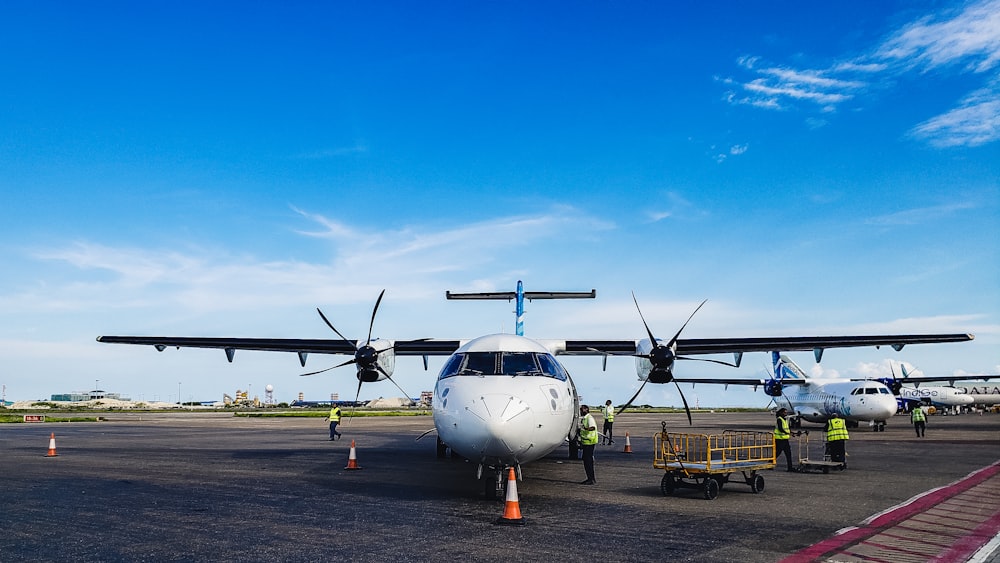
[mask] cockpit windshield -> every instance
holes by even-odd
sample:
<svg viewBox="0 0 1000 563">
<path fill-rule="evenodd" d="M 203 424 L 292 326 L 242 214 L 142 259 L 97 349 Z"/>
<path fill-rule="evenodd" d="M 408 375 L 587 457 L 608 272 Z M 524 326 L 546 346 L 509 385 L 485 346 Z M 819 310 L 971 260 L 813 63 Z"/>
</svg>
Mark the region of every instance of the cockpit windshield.
<svg viewBox="0 0 1000 563">
<path fill-rule="evenodd" d="M 567 376 L 565 369 L 551 355 L 531 352 L 468 352 L 453 355 L 440 372 L 439 379 L 457 376 L 495 376 L 499 375 L 516 376 L 540 376 L 566 380 Z"/>
</svg>

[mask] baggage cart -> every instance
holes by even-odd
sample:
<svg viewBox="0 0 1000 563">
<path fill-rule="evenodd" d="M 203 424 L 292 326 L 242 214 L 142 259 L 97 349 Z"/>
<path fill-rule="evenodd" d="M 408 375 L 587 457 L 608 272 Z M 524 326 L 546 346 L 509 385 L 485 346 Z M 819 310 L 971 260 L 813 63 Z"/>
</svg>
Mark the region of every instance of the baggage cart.
<svg viewBox="0 0 1000 563">
<path fill-rule="evenodd" d="M 806 429 L 797 434 L 799 463 L 796 469 L 800 472 L 819 471 L 827 475 L 831 470 L 842 470 L 846 469 L 846 462 L 840 462 L 832 461 L 826 449 L 825 434 L 824 439 L 821 443 L 822 453 L 813 458 L 809 457 L 810 448 L 809 443 L 809 433 Z"/>
<path fill-rule="evenodd" d="M 733 474 L 738 472 L 754 494 L 764 492 L 764 479 L 757 471 L 775 468 L 775 453 L 773 432 L 725 430 L 722 434 L 695 434 L 667 432 L 663 422 L 663 432 L 654 435 L 654 468 L 664 470 L 660 488 L 664 496 L 672 496 L 679 488 L 700 490 L 705 499 L 714 500 Z"/>
</svg>

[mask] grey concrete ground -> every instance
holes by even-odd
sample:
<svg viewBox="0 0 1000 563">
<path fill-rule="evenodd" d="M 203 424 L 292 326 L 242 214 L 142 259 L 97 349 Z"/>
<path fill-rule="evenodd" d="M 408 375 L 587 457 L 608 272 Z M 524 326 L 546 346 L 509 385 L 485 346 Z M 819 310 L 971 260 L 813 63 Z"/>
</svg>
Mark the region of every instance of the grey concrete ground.
<svg viewBox="0 0 1000 563">
<path fill-rule="evenodd" d="M 433 435 L 414 441 L 433 424 L 430 417 L 356 418 L 344 425 L 344 440 L 329 443 L 323 419 L 245 419 L 223 414 L 119 414 L 102 423 L 21 424 L 0 426 L 0 561 L 140 561 L 199 560 L 260 561 L 345 559 L 364 561 L 448 559 L 486 561 L 603 558 L 627 561 L 775 561 L 926 490 L 949 483 L 1000 459 L 1000 415 L 931 417 L 926 438 L 917 439 L 903 416 L 892 420 L 884 433 L 853 430 L 849 447 L 849 470 L 830 474 L 765 471 L 766 491 L 755 495 L 742 483 L 728 483 L 716 500 L 709 502 L 693 491 L 666 498 L 658 490 L 662 472 L 652 468 L 652 436 L 665 418 L 670 430 L 714 433 L 725 429 L 770 430 L 774 418 L 767 413 L 695 413 L 695 427 L 687 427 L 683 415 L 623 414 L 616 422 L 617 444 L 598 447 L 597 487 L 582 486 L 583 465 L 563 459 L 564 449 L 526 467 L 518 491 L 525 527 L 495 526 L 504 503 L 484 500 L 473 463 L 435 457 Z M 356 439 L 360 471 L 345 471 L 351 438 Z M 59 457 L 45 458 L 50 432 L 55 432 Z M 622 454 L 625 431 L 629 432 L 633 454 Z"/>
</svg>

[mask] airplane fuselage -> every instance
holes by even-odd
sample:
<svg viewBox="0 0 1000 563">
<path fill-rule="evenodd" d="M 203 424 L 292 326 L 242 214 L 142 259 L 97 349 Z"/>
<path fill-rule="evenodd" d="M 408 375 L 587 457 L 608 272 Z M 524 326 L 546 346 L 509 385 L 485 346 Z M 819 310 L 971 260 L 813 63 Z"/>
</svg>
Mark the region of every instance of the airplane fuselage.
<svg viewBox="0 0 1000 563">
<path fill-rule="evenodd" d="M 792 405 L 792 410 L 809 422 L 825 422 L 835 413 L 850 421 L 863 422 L 876 421 L 883 422 L 895 414 L 897 407 L 895 398 L 886 386 L 875 382 L 828 382 L 824 383 L 808 383 L 787 391 L 785 396 Z"/>
<path fill-rule="evenodd" d="M 578 420 L 579 400 L 574 384 L 567 371 L 544 346 L 528 338 L 506 334 L 497 334 L 476 338 L 458 349 L 446 362 L 440 373 L 434 390 L 432 406 L 435 426 L 440 440 L 459 455 L 486 466 L 515 466 L 539 459 L 563 444 Z"/>
<path fill-rule="evenodd" d="M 973 404 L 974 398 L 954 387 L 938 386 L 930 387 L 926 386 L 922 386 L 918 388 L 906 387 L 900 388 L 899 397 L 906 400 L 928 403 L 938 406 L 960 406 Z"/>
</svg>

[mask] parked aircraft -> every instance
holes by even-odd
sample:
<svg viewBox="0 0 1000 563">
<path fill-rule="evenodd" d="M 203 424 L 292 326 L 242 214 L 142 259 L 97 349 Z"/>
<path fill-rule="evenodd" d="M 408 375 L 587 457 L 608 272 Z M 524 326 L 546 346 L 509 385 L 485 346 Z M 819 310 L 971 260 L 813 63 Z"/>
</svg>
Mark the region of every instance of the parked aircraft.
<svg viewBox="0 0 1000 563">
<path fill-rule="evenodd" d="M 1000 405 L 1000 384 L 996 383 L 976 383 L 960 382 L 955 384 L 957 389 L 971 397 L 974 405 Z M 996 378 L 1000 376 L 988 376 L 991 378 Z M 968 379 L 968 376 L 962 379 Z"/>
<path fill-rule="evenodd" d="M 910 376 L 904 364 L 900 364 L 903 384 L 899 386 L 898 396 L 903 408 L 907 412 L 911 411 L 915 406 L 930 405 L 937 407 L 951 408 L 970 405 L 974 403 L 974 398 L 954 387 L 944 386 L 922 386 L 918 385 L 911 387 L 906 385 Z"/>
<path fill-rule="evenodd" d="M 295 352 L 304 368 L 309 353 L 354 355 L 351 359 L 330 368 L 302 375 L 311 375 L 353 363 L 359 384 L 392 379 L 396 356 L 423 356 L 426 370 L 428 356 L 448 356 L 435 384 L 432 405 L 434 424 L 438 434 L 438 455 L 444 455 L 447 450 L 478 463 L 478 477 L 488 468 L 494 470 L 494 479 L 484 479 L 487 496 L 495 496 L 504 487 L 507 468 L 515 468 L 519 476 L 522 464 L 541 458 L 561 446 L 578 419 L 579 396 L 568 370 L 555 358 L 559 355 L 605 355 L 634 356 L 643 387 L 647 383 L 678 383 L 673 374 L 676 360 L 701 360 L 738 366 L 744 353 L 777 350 L 813 350 L 818 362 L 825 348 L 872 346 L 891 346 L 898 351 L 906 344 L 960 342 L 975 338 L 969 334 L 692 339 L 679 339 L 691 316 L 669 341 L 656 339 L 643 318 L 647 338 L 639 340 L 535 340 L 516 334 L 493 334 L 467 341 L 434 339 L 400 340 L 372 339 L 372 330 L 385 289 L 376 300 L 366 339 L 346 339 L 318 308 L 321 318 L 341 339 L 309 339 L 115 336 L 98 336 L 99 342 L 150 345 L 161 351 L 169 347 L 222 348 L 232 363 L 236 349 Z M 827 402 L 839 401 L 856 414 L 873 401 L 866 395 L 856 403 L 839 400 L 854 396 L 845 390 L 839 394 L 817 392 L 818 404 L 805 394 L 799 404 L 802 416 L 819 416 L 830 411 Z M 516 292 L 508 294 L 463 294 L 468 299 L 515 299 L 520 319 L 524 299 L 595 297 L 596 293 L 525 292 L 519 280 Z M 734 353 L 734 363 L 693 356 Z M 769 382 L 769 389 L 778 391 L 789 378 Z M 878 399 L 879 383 L 870 383 Z M 732 380 L 705 380 L 722 385 Z M 463 295 L 448 292 L 449 299 Z"/>
</svg>

